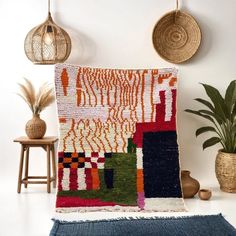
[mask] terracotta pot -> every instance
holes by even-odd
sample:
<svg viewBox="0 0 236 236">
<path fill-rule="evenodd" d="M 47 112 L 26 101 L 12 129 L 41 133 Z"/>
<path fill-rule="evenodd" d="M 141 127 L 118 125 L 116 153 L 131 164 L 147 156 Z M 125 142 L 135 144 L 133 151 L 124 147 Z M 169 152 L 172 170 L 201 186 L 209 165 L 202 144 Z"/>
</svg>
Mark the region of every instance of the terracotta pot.
<svg viewBox="0 0 236 236">
<path fill-rule="evenodd" d="M 198 195 L 201 200 L 209 200 L 211 198 L 212 194 L 212 192 L 210 190 L 206 189 L 201 189 L 200 191 L 199 189 Z"/>
<path fill-rule="evenodd" d="M 46 131 L 46 125 L 45 121 L 41 120 L 39 115 L 33 115 L 33 118 L 27 122 L 25 127 L 25 131 L 27 135 L 30 139 L 39 139 L 43 137 L 45 135 Z"/>
<path fill-rule="evenodd" d="M 183 197 L 186 198 L 193 198 L 195 194 L 199 191 L 200 187 L 200 185 L 198 181 L 190 176 L 190 171 L 184 170 L 182 170 L 181 173 L 182 188 L 183 192 Z"/>
<path fill-rule="evenodd" d="M 215 167 L 216 176 L 220 185 L 220 189 L 223 191 L 231 193 L 236 193 L 236 153 L 226 153 L 221 150 L 219 150 L 216 158 Z"/>
</svg>

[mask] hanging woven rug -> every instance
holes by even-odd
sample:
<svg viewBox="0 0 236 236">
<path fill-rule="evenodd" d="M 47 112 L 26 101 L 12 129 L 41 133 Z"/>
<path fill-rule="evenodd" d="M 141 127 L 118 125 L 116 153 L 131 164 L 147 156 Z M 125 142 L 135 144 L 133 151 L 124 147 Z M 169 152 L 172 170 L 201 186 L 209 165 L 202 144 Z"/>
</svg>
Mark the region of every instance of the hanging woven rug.
<svg viewBox="0 0 236 236">
<path fill-rule="evenodd" d="M 72 65 L 58 64 L 56 68 L 56 76 L 55 81 L 58 112 L 60 128 L 60 136 L 58 158 L 58 189 L 56 207 L 58 212 L 85 211 L 94 211 L 98 210 L 109 211 L 185 211 L 181 190 L 179 160 L 176 129 L 176 96 L 177 70 L 173 68 L 167 69 L 153 69 L 131 70 L 87 68 Z"/>
</svg>

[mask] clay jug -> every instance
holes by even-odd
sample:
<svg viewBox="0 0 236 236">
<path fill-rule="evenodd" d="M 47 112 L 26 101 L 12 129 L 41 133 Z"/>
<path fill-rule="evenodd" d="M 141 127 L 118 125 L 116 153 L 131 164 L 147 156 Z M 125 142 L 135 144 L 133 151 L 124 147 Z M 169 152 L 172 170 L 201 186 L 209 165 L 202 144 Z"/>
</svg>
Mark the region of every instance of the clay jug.
<svg viewBox="0 0 236 236">
<path fill-rule="evenodd" d="M 198 181 L 190 176 L 190 171 L 186 170 L 182 170 L 181 173 L 181 179 L 182 185 L 183 197 L 186 198 L 193 198 L 196 193 L 198 193 L 199 189 L 200 189 L 200 185 Z"/>
<path fill-rule="evenodd" d="M 27 122 L 25 127 L 25 131 L 27 135 L 30 139 L 40 139 L 45 135 L 46 131 L 46 122 L 41 119 L 40 118 L 39 114 L 34 114 L 32 119 Z"/>
</svg>

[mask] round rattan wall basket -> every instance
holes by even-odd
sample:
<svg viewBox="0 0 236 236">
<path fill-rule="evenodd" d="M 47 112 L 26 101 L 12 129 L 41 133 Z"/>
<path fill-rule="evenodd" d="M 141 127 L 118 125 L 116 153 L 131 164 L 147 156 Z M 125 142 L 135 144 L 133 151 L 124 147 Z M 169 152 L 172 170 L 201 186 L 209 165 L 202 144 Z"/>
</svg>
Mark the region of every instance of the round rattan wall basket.
<svg viewBox="0 0 236 236">
<path fill-rule="evenodd" d="M 198 49 L 200 45 L 201 39 L 201 31 L 195 19 L 190 15 L 182 11 L 178 10 L 178 3 L 177 5 L 177 9 L 166 14 L 157 22 L 154 28 L 152 38 L 154 47 L 158 54 L 165 60 L 176 64 L 181 63 L 188 60 L 195 54 Z"/>
</svg>

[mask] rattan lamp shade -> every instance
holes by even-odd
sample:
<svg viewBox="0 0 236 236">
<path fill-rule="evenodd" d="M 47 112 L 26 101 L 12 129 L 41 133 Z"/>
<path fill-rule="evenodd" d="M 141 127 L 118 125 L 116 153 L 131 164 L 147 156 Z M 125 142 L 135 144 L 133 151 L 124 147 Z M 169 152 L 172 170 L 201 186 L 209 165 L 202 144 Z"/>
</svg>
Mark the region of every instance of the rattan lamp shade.
<svg viewBox="0 0 236 236">
<path fill-rule="evenodd" d="M 69 56 L 71 51 L 71 40 L 67 32 L 55 24 L 51 16 L 50 9 L 50 1 L 49 6 L 48 17 L 45 22 L 33 28 L 27 35 L 25 39 L 24 45 L 25 53 L 29 60 L 30 60 L 35 64 L 52 64 L 64 62 Z"/>
</svg>

